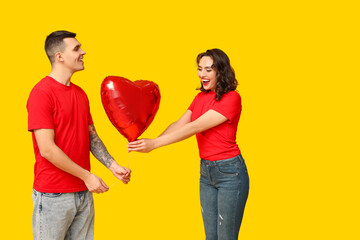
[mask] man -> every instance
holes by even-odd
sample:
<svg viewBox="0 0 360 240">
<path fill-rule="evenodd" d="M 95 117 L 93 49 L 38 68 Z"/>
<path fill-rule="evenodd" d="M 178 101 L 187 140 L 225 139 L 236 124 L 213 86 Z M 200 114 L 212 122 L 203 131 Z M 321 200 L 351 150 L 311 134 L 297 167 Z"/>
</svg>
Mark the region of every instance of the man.
<svg viewBox="0 0 360 240">
<path fill-rule="evenodd" d="M 28 117 L 28 130 L 32 132 L 33 143 L 36 161 L 34 170 L 35 174 L 33 188 L 33 233 L 34 239 L 93 239 L 94 217 L 94 210 L 92 193 L 104 193 L 110 189 L 102 179 L 90 172 L 90 151 L 102 163 L 119 179 L 126 184 L 130 181 L 130 170 L 119 165 L 112 157 L 97 134 L 91 117 L 88 99 L 85 93 L 82 89 L 71 82 L 71 78 L 74 73 L 84 69 L 83 58 L 85 54 L 76 38 L 76 34 L 65 31 L 57 31 L 50 34 L 45 40 L 45 50 L 52 66 L 50 74 L 41 80 L 32 90 L 27 103 Z"/>
</svg>

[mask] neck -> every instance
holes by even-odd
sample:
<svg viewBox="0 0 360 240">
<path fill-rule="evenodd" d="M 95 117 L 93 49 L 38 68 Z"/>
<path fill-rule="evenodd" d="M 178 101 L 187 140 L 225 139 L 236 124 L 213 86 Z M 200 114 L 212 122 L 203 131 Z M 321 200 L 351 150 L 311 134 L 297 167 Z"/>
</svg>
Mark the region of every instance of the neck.
<svg viewBox="0 0 360 240">
<path fill-rule="evenodd" d="M 67 86 L 70 86 L 71 80 L 72 75 L 74 74 L 66 69 L 62 69 L 59 67 L 53 66 L 51 70 L 51 71 L 48 76 L 52 77 L 54 79 L 60 83 Z"/>
</svg>

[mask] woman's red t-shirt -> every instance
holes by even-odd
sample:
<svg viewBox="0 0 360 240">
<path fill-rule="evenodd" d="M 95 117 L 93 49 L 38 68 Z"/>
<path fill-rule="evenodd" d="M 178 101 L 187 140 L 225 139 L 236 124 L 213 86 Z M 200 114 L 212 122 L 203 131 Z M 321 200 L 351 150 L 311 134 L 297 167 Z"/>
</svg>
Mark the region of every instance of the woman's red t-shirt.
<svg viewBox="0 0 360 240">
<path fill-rule="evenodd" d="M 200 157 L 203 159 L 213 161 L 226 159 L 234 157 L 240 154 L 239 148 L 236 142 L 236 134 L 242 108 L 241 102 L 241 98 L 238 92 L 234 91 L 231 91 L 223 95 L 220 101 L 215 101 L 215 92 L 201 92 L 196 96 L 188 109 L 192 112 L 191 121 L 193 121 L 209 110 L 213 110 L 221 114 L 227 118 L 227 121 L 217 126 L 197 134 L 196 133 Z"/>
</svg>

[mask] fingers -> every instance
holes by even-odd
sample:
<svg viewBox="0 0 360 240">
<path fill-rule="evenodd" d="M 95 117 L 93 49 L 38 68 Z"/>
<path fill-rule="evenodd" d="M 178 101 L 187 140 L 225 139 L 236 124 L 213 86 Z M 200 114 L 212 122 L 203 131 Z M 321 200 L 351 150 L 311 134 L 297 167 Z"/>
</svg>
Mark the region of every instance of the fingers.
<svg viewBox="0 0 360 240">
<path fill-rule="evenodd" d="M 109 188 L 102 179 L 93 174 L 91 174 L 88 179 L 86 179 L 85 183 L 89 191 L 93 192 L 94 193 L 103 193 L 109 190 Z"/>
<path fill-rule="evenodd" d="M 124 177 L 120 179 L 124 184 L 128 184 L 128 183 L 130 180 L 130 178 L 126 178 Z"/>
<path fill-rule="evenodd" d="M 125 175 L 129 175 L 131 172 L 132 171 L 128 168 L 120 166 L 120 173 L 124 174 Z"/>
<path fill-rule="evenodd" d="M 128 146 L 128 150 L 129 152 L 133 151 L 142 152 L 146 152 L 147 148 L 146 144 L 144 143 L 139 143 L 141 144 L 129 145 Z"/>
<path fill-rule="evenodd" d="M 115 170 L 115 174 L 116 173 L 120 175 L 129 175 L 131 172 L 132 171 L 128 168 L 121 166 L 120 166 Z"/>
<path fill-rule="evenodd" d="M 100 181 L 100 189 L 101 193 L 105 192 L 109 190 L 109 188 L 101 178 Z"/>
<path fill-rule="evenodd" d="M 115 173 L 115 177 L 116 177 L 120 180 L 125 184 L 127 184 L 130 180 L 131 174 L 131 170 L 126 168 L 124 168 L 125 172 L 121 172 Z"/>
<path fill-rule="evenodd" d="M 129 147 L 128 150 L 130 152 L 134 151 L 139 152 L 143 152 L 144 148 L 143 147 L 139 147 L 133 148 L 135 147 Z"/>
<path fill-rule="evenodd" d="M 95 193 L 99 193 L 97 194 L 106 192 L 110 189 L 109 188 L 100 178 L 101 181 L 100 181 L 98 186 L 94 188 L 92 192 Z"/>
<path fill-rule="evenodd" d="M 134 151 L 138 151 L 138 152 L 143 150 L 145 148 L 140 146 L 138 147 L 133 147 L 129 146 L 128 149 L 129 152 Z"/>
<path fill-rule="evenodd" d="M 139 139 L 141 140 L 138 140 L 128 143 L 128 147 L 129 146 L 135 147 L 140 145 L 144 143 L 144 139 Z"/>
<path fill-rule="evenodd" d="M 144 150 L 145 148 L 145 140 L 143 139 L 139 139 L 141 140 L 138 140 L 131 142 L 127 145 L 128 149 L 129 152 L 134 151 L 138 151 L 140 152 Z"/>
</svg>

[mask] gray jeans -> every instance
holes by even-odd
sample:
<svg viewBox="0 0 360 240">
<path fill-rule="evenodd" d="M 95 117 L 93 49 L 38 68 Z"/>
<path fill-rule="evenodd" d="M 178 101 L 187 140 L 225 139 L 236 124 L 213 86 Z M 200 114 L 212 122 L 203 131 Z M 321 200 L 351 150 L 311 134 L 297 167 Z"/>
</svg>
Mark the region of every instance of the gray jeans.
<svg viewBox="0 0 360 240">
<path fill-rule="evenodd" d="M 94 206 L 92 193 L 88 191 L 84 191 L 72 193 L 44 193 L 38 192 L 33 188 L 33 221 L 32 225 L 33 229 L 33 236 L 35 240 L 92 240 L 94 235 Z"/>
</svg>

